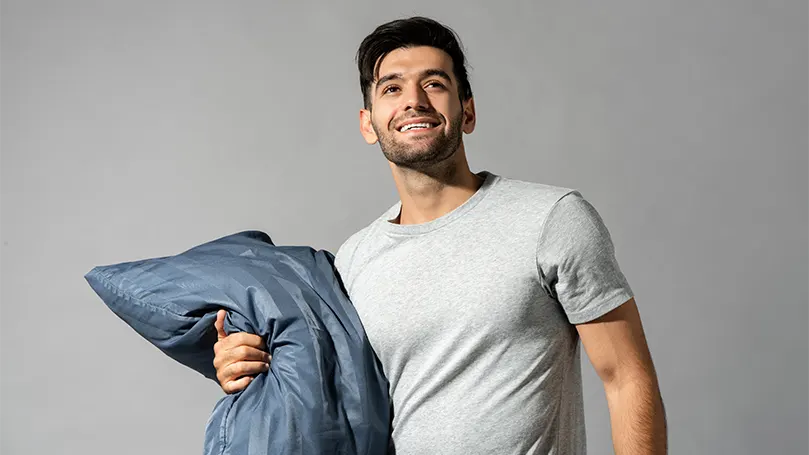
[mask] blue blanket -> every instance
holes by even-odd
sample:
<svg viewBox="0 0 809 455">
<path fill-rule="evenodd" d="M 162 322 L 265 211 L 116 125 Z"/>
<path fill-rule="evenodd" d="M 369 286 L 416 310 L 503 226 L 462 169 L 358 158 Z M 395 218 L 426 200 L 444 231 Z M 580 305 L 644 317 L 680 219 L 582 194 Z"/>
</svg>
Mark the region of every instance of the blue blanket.
<svg viewBox="0 0 809 455">
<path fill-rule="evenodd" d="M 96 267 L 84 277 L 106 305 L 132 328 L 166 354 L 215 381 L 213 345 L 216 341 L 214 321 L 218 309 L 226 309 L 225 332 L 248 332 L 262 336 L 272 357 L 270 371 L 259 375 L 241 392 L 223 397 L 215 406 L 205 431 L 204 453 L 220 455 L 321 454 L 386 454 L 390 436 L 390 410 L 388 384 L 359 319 L 334 268 L 332 254 L 307 247 L 276 247 L 267 234 L 259 231 L 246 231 L 211 241 L 174 256 Z"/>
</svg>

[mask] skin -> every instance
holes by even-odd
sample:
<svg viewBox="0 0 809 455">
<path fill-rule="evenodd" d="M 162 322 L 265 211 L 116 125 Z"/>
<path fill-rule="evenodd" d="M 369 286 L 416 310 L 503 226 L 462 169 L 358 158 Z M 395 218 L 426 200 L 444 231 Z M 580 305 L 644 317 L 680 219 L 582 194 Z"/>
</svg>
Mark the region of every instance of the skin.
<svg viewBox="0 0 809 455">
<path fill-rule="evenodd" d="M 414 224 L 427 222 L 443 215 L 461 205 L 481 186 L 482 180 L 469 169 L 461 133 L 469 134 L 474 131 L 476 120 L 474 100 L 460 101 L 451 58 L 443 51 L 431 47 L 400 48 L 388 54 L 379 64 L 377 82 L 373 87 L 372 108 L 359 111 L 360 131 L 367 144 L 378 143 L 389 162 L 394 181 L 402 203 L 401 214 L 394 221 L 400 224 Z M 431 117 L 440 121 L 438 126 L 427 131 L 402 133 L 396 127 L 409 118 Z"/>
<path fill-rule="evenodd" d="M 460 206 L 480 188 L 483 180 L 469 170 L 462 135 L 474 132 L 476 119 L 473 99 L 460 101 L 451 58 L 447 54 L 430 46 L 396 49 L 379 62 L 377 78 L 372 88 L 372 107 L 359 112 L 360 133 L 368 144 L 378 143 L 388 161 L 402 204 L 400 215 L 389 222 L 404 224 L 418 224 L 436 219 Z M 663 454 L 667 452 L 666 419 L 656 374 L 635 301 L 631 299 L 618 308 L 596 320 L 576 326 L 585 352 L 604 385 L 609 407 L 615 453 L 620 455 Z M 217 376 L 224 391 L 234 393 L 246 387 L 255 375 L 266 372 L 271 358 L 263 349 L 267 349 L 259 336 L 237 332 L 226 337 L 222 327 L 224 310 L 218 314 L 216 323 L 219 339 L 215 346 Z M 415 118 L 428 118 L 435 126 L 427 130 L 404 133 L 397 130 L 402 123 Z"/>
<path fill-rule="evenodd" d="M 265 351 L 266 345 L 258 335 L 242 332 L 226 335 L 223 325 L 226 311 L 221 309 L 217 314 L 215 325 L 217 331 L 218 339 L 214 346 L 215 359 L 214 364 L 217 374 L 217 378 L 224 392 L 230 394 L 238 392 L 246 388 L 256 375 L 268 371 L 271 355 Z"/>
</svg>

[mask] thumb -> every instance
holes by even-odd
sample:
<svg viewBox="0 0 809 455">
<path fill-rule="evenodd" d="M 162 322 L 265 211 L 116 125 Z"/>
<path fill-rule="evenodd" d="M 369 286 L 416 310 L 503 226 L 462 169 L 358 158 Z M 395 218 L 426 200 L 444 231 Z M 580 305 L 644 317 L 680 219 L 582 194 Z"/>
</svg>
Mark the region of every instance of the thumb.
<svg viewBox="0 0 809 455">
<path fill-rule="evenodd" d="M 226 315 L 226 310 L 219 310 L 216 317 L 215 326 L 217 333 L 217 337 L 219 341 L 227 336 L 224 331 L 224 319 Z"/>
</svg>

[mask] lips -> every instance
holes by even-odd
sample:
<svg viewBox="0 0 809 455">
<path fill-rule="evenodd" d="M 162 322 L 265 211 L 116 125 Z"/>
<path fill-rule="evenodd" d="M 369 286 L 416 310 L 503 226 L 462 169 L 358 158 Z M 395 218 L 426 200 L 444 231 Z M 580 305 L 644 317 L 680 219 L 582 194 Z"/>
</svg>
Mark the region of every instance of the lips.
<svg viewBox="0 0 809 455">
<path fill-rule="evenodd" d="M 402 133 L 410 132 L 425 131 L 433 128 L 439 125 L 440 122 L 431 118 L 422 117 L 416 118 L 409 119 L 396 127 L 396 130 Z"/>
</svg>

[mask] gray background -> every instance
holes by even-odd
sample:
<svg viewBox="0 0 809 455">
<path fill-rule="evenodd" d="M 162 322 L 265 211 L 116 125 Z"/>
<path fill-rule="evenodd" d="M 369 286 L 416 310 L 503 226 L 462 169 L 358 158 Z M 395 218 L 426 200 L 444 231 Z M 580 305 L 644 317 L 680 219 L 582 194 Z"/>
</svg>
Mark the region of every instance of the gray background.
<svg viewBox="0 0 809 455">
<path fill-rule="evenodd" d="M 201 451 L 204 424 L 220 391 L 216 385 L 162 355 L 110 312 L 82 279 L 91 266 L 176 253 L 213 238 L 249 228 L 266 230 L 280 244 L 306 244 L 335 251 L 341 242 L 397 200 L 394 186 L 379 148 L 365 145 L 358 131 L 359 87 L 353 56 L 361 39 L 383 21 L 416 13 L 431 16 L 457 29 L 468 51 L 479 119 L 476 132 L 465 139 L 473 170 L 486 169 L 510 177 L 578 188 L 600 211 L 612 233 L 619 260 L 636 293 L 667 406 L 672 454 L 807 454 L 807 284 L 808 222 L 807 3 L 803 1 L 630 1 L 450 2 L 317 2 L 127 1 L 17 1 L 2 4 L 2 435 L 2 454 L 193 454 Z M 584 359 L 586 412 L 590 454 L 611 454 L 608 413 L 600 382 Z"/>
</svg>

